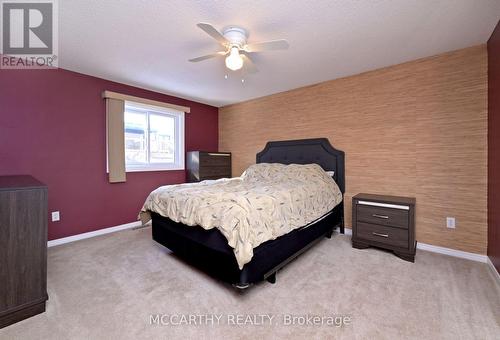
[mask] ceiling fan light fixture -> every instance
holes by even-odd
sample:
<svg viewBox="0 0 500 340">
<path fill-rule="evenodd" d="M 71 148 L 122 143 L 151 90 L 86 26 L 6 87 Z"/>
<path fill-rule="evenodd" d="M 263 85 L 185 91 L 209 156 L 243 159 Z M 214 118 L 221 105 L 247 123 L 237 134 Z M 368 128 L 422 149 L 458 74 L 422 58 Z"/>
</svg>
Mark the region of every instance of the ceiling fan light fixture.
<svg viewBox="0 0 500 340">
<path fill-rule="evenodd" d="M 225 59 L 225 64 L 228 69 L 235 71 L 241 69 L 243 65 L 243 60 L 240 55 L 238 47 L 232 47 L 230 51 L 230 55 Z"/>
<path fill-rule="evenodd" d="M 248 54 L 252 53 L 275 50 L 284 50 L 289 48 L 289 44 L 286 40 L 282 39 L 258 42 L 247 44 L 248 32 L 239 26 L 230 26 L 223 29 L 222 33 L 209 23 L 198 23 L 197 26 L 224 47 L 224 51 L 217 52 L 191 59 L 188 60 L 191 62 L 198 62 L 217 57 L 225 56 L 225 65 L 229 70 L 236 71 L 245 66 L 245 73 L 255 73 L 259 71 Z M 227 75 L 224 77 L 227 79 Z"/>
</svg>

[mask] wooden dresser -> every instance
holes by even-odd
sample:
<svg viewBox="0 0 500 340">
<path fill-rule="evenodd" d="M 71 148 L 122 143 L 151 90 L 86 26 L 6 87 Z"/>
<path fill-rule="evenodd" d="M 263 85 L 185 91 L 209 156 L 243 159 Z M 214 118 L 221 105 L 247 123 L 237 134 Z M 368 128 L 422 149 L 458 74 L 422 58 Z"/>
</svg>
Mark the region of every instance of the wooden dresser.
<svg viewBox="0 0 500 340">
<path fill-rule="evenodd" d="M 223 152 L 214 152 L 192 151 L 187 153 L 187 160 L 186 160 L 188 175 L 187 173 L 188 182 L 197 182 L 205 180 L 211 180 L 223 178 L 231 178 L 231 153 Z"/>
<path fill-rule="evenodd" d="M 47 257 L 47 187 L 30 176 L 0 176 L 0 328 L 4 327 L 45 311 L 45 303 L 48 298 L 46 285 Z"/>
<path fill-rule="evenodd" d="M 366 248 L 372 246 L 383 248 L 393 251 L 396 255 L 405 260 L 413 262 L 416 248 L 415 231 L 415 198 L 366 194 L 359 194 L 353 197 L 352 204 L 352 243 L 353 247 L 360 249 Z"/>
</svg>

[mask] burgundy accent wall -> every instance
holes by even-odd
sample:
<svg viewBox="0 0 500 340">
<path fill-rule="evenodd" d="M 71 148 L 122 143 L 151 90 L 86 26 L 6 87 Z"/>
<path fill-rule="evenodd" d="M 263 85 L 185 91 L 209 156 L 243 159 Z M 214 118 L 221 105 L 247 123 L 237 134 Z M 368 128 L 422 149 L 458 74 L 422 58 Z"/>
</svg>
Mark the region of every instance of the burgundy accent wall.
<svg viewBox="0 0 500 340">
<path fill-rule="evenodd" d="M 488 249 L 487 254 L 497 270 L 500 274 L 500 21 L 494 31 L 487 44 L 488 52 Z"/>
<path fill-rule="evenodd" d="M 162 185 L 185 182 L 185 171 L 139 172 L 127 173 L 127 182 L 111 184 L 107 180 L 106 163 L 105 101 L 100 97 L 104 89 L 135 96 L 191 107 L 191 113 L 185 115 L 185 140 L 186 150 L 218 150 L 218 108 L 65 70 L 0 70 L 0 175 L 19 174 L 30 174 L 48 185 L 49 201 L 49 239 L 55 239 L 118 225 L 135 221 L 146 196 L 154 189 Z M 50 212 L 57 210 L 61 212 L 61 222 L 50 222 Z"/>
</svg>

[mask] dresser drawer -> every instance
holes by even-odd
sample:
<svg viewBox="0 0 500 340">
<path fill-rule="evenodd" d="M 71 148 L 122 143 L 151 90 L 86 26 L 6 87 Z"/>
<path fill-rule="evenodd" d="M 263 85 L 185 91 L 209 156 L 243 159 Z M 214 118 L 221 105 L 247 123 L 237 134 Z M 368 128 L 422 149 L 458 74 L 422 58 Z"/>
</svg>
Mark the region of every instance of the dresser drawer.
<svg viewBox="0 0 500 340">
<path fill-rule="evenodd" d="M 357 220 L 363 222 L 408 229 L 409 223 L 409 219 L 408 210 L 389 208 L 366 205 L 357 203 Z"/>
<path fill-rule="evenodd" d="M 408 248 L 408 231 L 404 229 L 380 225 L 361 222 L 358 221 L 357 224 L 356 237 L 361 239 L 378 242 L 384 244 L 404 248 Z"/>
<path fill-rule="evenodd" d="M 210 167 L 214 166 L 229 167 L 231 166 L 231 154 L 225 153 L 200 153 L 200 167 Z"/>
<path fill-rule="evenodd" d="M 226 177 L 230 177 L 230 168 L 223 166 L 214 166 L 212 167 L 206 167 L 200 168 L 200 176 L 203 177 L 211 177 L 215 176 Z"/>
<path fill-rule="evenodd" d="M 202 176 L 200 179 L 200 181 L 209 180 L 217 180 L 223 178 L 230 178 L 230 176 L 228 175 L 224 176 Z"/>
</svg>

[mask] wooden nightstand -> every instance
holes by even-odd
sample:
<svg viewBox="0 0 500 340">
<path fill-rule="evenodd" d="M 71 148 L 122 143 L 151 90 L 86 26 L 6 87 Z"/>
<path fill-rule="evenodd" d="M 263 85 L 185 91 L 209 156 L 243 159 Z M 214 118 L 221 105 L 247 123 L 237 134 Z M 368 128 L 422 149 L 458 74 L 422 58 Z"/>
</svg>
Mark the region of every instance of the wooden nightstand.
<svg viewBox="0 0 500 340">
<path fill-rule="evenodd" d="M 416 247 L 415 232 L 415 198 L 366 194 L 359 194 L 353 197 L 352 204 L 352 244 L 354 248 L 362 249 L 372 246 L 392 250 L 399 257 L 408 261 L 414 262 L 415 251 Z"/>
</svg>

